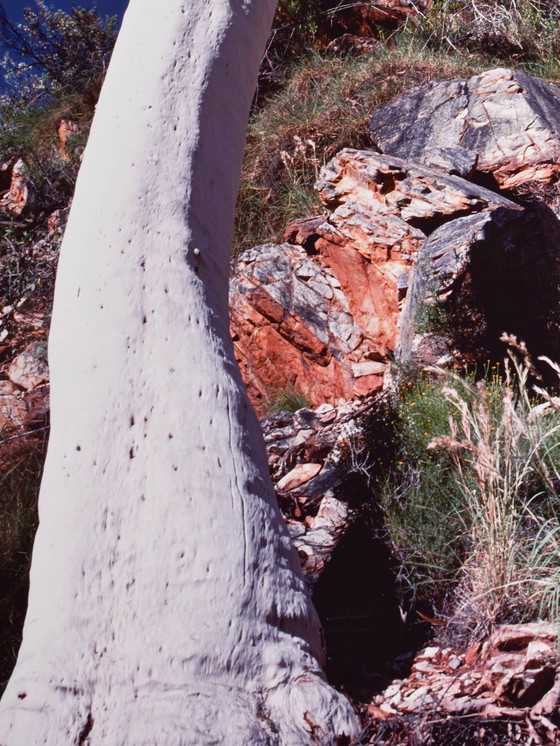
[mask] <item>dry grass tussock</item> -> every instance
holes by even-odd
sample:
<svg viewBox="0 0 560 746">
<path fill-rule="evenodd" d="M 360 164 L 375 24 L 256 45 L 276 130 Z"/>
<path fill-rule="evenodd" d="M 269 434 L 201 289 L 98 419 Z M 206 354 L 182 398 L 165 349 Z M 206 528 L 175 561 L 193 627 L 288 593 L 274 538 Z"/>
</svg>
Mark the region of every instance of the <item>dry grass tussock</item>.
<svg viewBox="0 0 560 746">
<path fill-rule="evenodd" d="M 449 418 L 449 434 L 432 438 L 428 449 L 444 449 L 452 459 L 459 488 L 465 497 L 460 516 L 467 536 L 467 547 L 449 625 L 452 631 L 469 640 L 485 635 L 494 623 L 541 618 L 556 622 L 560 617 L 560 505 L 560 400 L 541 387 L 530 382 L 535 369 L 524 345 L 511 337 L 506 339 L 514 346 L 496 407 L 490 399 L 497 391 L 490 392 L 485 382 L 466 384 L 448 373 L 449 383 L 441 391 L 458 416 Z M 560 385 L 560 367 L 548 361 L 557 375 Z"/>
</svg>

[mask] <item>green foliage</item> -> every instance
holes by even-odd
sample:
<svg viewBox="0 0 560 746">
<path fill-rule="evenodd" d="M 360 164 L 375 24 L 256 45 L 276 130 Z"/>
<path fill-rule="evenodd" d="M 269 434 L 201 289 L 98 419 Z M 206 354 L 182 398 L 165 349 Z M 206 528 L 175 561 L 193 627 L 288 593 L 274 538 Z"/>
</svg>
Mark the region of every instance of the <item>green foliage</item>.
<svg viewBox="0 0 560 746">
<path fill-rule="evenodd" d="M 538 619 L 560 620 L 560 501 L 557 495 L 560 487 L 560 401 L 540 387 L 531 388 L 530 380 L 537 372 L 524 347 L 512 339 L 522 356 L 502 373 L 497 366 L 488 367 L 485 380 L 434 369 L 402 384 L 391 405 L 395 413 L 393 435 L 398 447 L 393 462 L 374 479 L 375 492 L 381 495 L 389 537 L 402 566 L 403 590 L 419 602 L 428 602 L 436 612 L 448 616 L 450 635 L 469 640 L 486 632 L 493 623 Z"/>
</svg>

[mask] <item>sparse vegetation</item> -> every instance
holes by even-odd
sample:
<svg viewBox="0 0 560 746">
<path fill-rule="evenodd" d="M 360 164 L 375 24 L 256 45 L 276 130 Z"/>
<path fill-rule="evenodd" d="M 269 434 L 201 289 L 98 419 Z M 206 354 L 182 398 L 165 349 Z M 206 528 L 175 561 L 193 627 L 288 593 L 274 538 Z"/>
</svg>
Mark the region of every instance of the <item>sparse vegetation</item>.
<svg viewBox="0 0 560 746">
<path fill-rule="evenodd" d="M 510 364 L 515 376 L 491 365 L 482 377 L 435 371 L 405 377 L 393 401 L 387 399 L 365 427 L 366 453 L 361 444 L 355 467 L 367 471 L 384 511 L 388 538 L 401 564 L 400 582 L 408 604 L 422 606 L 448 621 L 448 634 L 464 640 L 481 635 L 493 622 L 538 618 L 560 620 L 560 446 L 560 402 L 545 389 L 534 385 L 527 356 Z M 288 221 L 322 211 L 313 186 L 323 165 L 343 147 L 368 148 L 367 117 L 373 108 L 383 105 L 401 91 L 439 78 L 468 77 L 497 64 L 519 67 L 556 81 L 560 80 L 560 9 L 555 0 L 439 0 L 427 14 L 411 19 L 398 31 L 379 30 L 380 43 L 372 52 L 339 56 L 326 50 L 341 4 L 335 0 L 281 0 L 249 129 L 233 249 L 235 253 L 270 240 L 279 240 Z M 0 98 L 0 160 L 5 163 L 22 157 L 34 190 L 33 214 L 5 221 L 0 242 L 0 306 L 14 306 L 26 297 L 48 309 L 52 297 L 57 237 L 44 244 L 46 215 L 70 201 L 95 104 L 115 37 L 115 21 L 78 8 L 66 15 L 39 1 L 20 26 L 9 25 L 0 5 L 0 34 L 12 49 L 2 68 L 11 89 Z M 44 444 L 39 445 L 27 462 L 16 461 L 0 475 L 0 579 L 4 601 L 0 606 L 0 629 L 5 630 L 0 656 L 0 680 L 6 679 L 18 643 L 17 628 L 23 615 L 30 545 L 36 524 L 35 505 Z M 266 405 L 267 412 L 296 411 L 311 404 L 305 393 L 293 386 L 271 392 Z M 557 317 L 548 310 L 557 304 L 557 286 L 547 291 L 545 277 L 535 295 L 544 300 L 542 318 L 557 338 Z M 425 311 L 425 331 L 441 330 L 450 320 L 448 309 L 434 305 Z M 57 129 L 64 119 L 75 123 L 75 131 L 61 150 Z M 500 328 L 511 309 L 502 308 L 494 326 Z M 469 318 L 466 333 L 473 336 L 473 318 Z M 520 310 L 521 293 L 514 293 L 513 301 Z M 0 434 L 0 447 L 9 443 L 7 434 Z"/>
<path fill-rule="evenodd" d="M 275 414 L 281 412 L 295 412 L 300 409 L 309 407 L 311 403 L 309 397 L 300 389 L 295 385 L 290 385 L 282 389 L 273 389 L 267 399 L 264 405 L 264 410 L 267 415 Z"/>
<path fill-rule="evenodd" d="M 560 556 L 557 539 L 560 535 L 560 508 L 558 494 L 560 486 L 560 406 L 557 398 L 529 382 L 536 371 L 523 346 L 510 339 L 523 354 L 522 359 L 514 355 L 502 374 L 497 367 L 488 368 L 486 380 L 434 369 L 403 385 L 392 403 L 397 416 L 393 426 L 399 445 L 394 461 L 375 479 L 374 486 L 382 495 L 388 534 L 402 565 L 403 592 L 413 604 L 429 602 L 433 613 L 448 620 L 447 636 L 466 642 L 483 635 L 496 623 L 543 619 L 556 622 L 560 619 Z"/>
<path fill-rule="evenodd" d="M 54 10 L 41 0 L 36 0 L 36 9 L 24 8 L 24 21 L 19 24 L 11 23 L 0 3 L 0 40 L 6 52 L 0 66 L 7 90 L 0 98 L 0 157 L 3 164 L 21 159 L 25 162 L 27 180 L 33 185 L 35 198 L 27 211 L 26 219 L 32 214 L 39 223 L 44 216 L 55 209 L 66 206 L 73 193 L 76 178 L 94 110 L 116 37 L 116 17 L 101 19 L 95 11 L 77 7 L 69 13 Z M 68 141 L 64 144 L 59 137 L 59 127 L 64 120 L 70 125 Z"/>
</svg>

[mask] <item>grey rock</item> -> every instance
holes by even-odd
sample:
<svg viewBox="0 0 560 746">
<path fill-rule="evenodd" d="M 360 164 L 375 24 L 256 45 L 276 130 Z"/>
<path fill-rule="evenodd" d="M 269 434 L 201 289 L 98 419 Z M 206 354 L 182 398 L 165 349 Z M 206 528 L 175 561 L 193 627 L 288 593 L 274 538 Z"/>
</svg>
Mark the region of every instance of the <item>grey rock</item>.
<svg viewBox="0 0 560 746">
<path fill-rule="evenodd" d="M 494 69 L 468 79 L 440 80 L 406 91 L 387 105 L 371 114 L 369 128 L 374 143 L 384 153 L 410 160 L 427 162 L 434 152 L 460 147 L 478 155 L 477 169 L 492 175 L 499 185 L 510 189 L 531 182 L 547 185 L 554 183 L 560 168 L 560 87 L 517 71 L 505 69 Z"/>
</svg>

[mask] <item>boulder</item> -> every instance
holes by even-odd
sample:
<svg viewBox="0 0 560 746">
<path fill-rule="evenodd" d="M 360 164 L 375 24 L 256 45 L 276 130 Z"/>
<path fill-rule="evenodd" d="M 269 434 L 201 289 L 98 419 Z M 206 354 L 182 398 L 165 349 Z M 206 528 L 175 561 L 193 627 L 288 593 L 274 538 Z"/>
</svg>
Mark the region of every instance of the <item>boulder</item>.
<svg viewBox="0 0 560 746">
<path fill-rule="evenodd" d="M 339 280 L 327 265 L 310 257 L 302 247 L 289 244 L 277 245 L 269 244 L 245 252 L 239 256 L 234 266 L 230 287 L 231 330 L 237 359 L 250 396 L 255 404 L 263 411 L 268 397 L 276 391 L 292 387 L 304 393 L 317 405 L 323 402 L 335 404 L 341 399 L 350 399 L 380 388 L 383 382 L 384 365 L 380 362 L 376 341 L 355 319 Z"/>
<path fill-rule="evenodd" d="M 396 216 L 412 225 L 431 229 L 444 221 L 470 213 L 497 207 L 515 208 L 512 202 L 490 190 L 476 185 L 460 177 L 392 155 L 384 155 L 369 151 L 362 151 L 346 148 L 339 152 L 322 170 L 316 186 L 321 200 L 325 206 L 331 209 L 350 202 L 366 206 L 377 215 Z"/>
<path fill-rule="evenodd" d="M 505 331 L 512 331 L 531 348 L 556 360 L 560 356 L 557 321 L 554 312 L 558 305 L 560 227 L 556 225 L 556 235 L 547 235 L 538 213 L 519 209 L 515 204 L 458 218 L 437 228 L 425 241 L 414 269 L 400 321 L 400 336 L 395 356 L 403 364 L 436 365 L 485 363 L 489 360 L 501 360 L 507 351 L 499 339 Z"/>
<path fill-rule="evenodd" d="M 502 68 L 490 70 L 469 79 L 439 80 L 404 92 L 384 107 L 372 113 L 368 124 L 374 145 L 383 153 L 408 160 L 436 165 L 442 150 L 462 148 L 469 158 L 477 157 L 476 171 L 501 188 L 509 190 L 530 185 L 542 190 L 554 185 L 560 171 L 560 87 L 520 72 Z"/>
<path fill-rule="evenodd" d="M 12 362 L 8 371 L 8 376 L 11 381 L 22 388 L 28 390 L 35 388 L 39 384 L 49 381 L 49 372 L 47 358 L 47 342 L 42 339 L 28 345 Z"/>
</svg>

